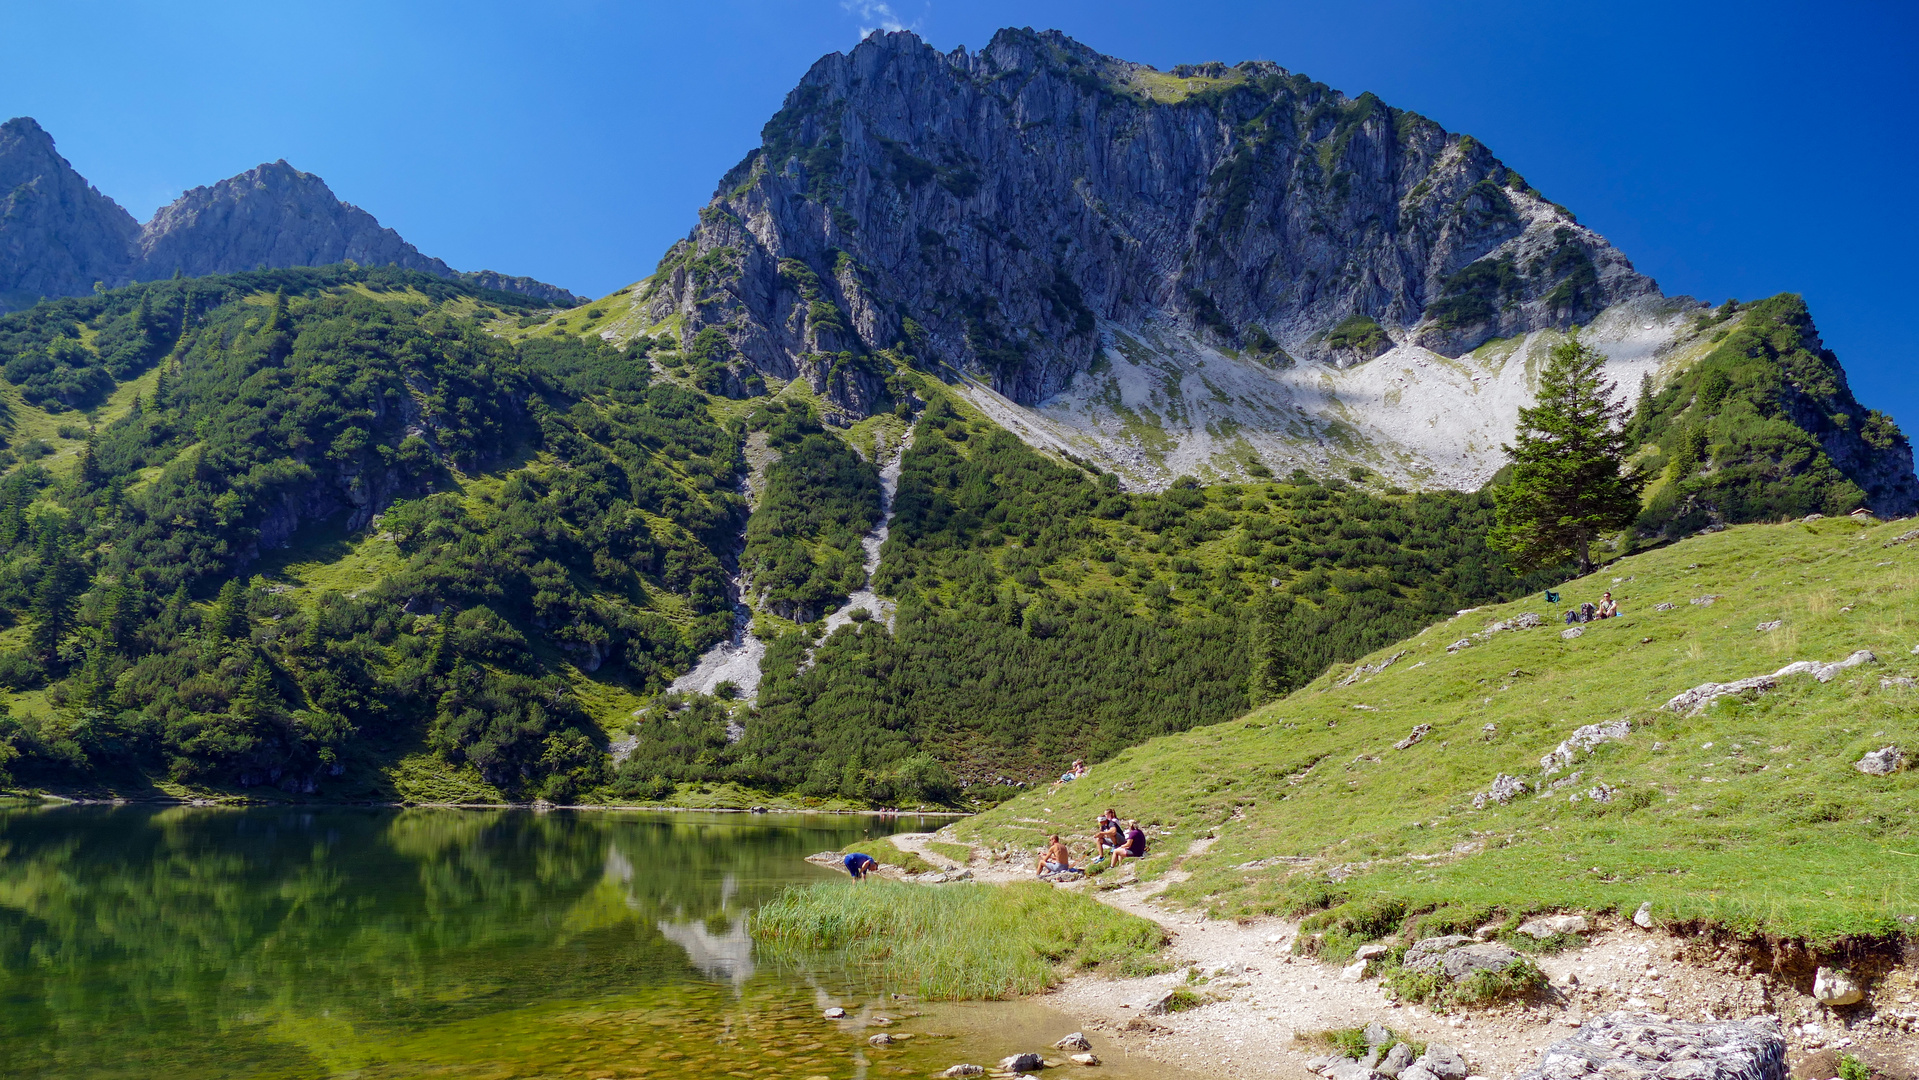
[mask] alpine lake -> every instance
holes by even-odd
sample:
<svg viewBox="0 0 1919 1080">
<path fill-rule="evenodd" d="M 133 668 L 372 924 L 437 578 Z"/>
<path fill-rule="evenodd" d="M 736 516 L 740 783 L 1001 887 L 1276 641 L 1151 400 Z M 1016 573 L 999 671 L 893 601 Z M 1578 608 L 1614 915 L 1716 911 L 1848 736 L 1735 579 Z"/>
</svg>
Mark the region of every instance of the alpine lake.
<svg viewBox="0 0 1919 1080">
<path fill-rule="evenodd" d="M 1036 1002 L 938 1003 L 896 998 L 870 974 L 827 956 L 758 958 L 747 930 L 750 912 L 791 885 L 847 877 L 804 858 L 944 820 L 828 815 L 437 809 L 56 805 L 0 805 L 0 1075 L 15 1078 L 472 1078 L 778 1077 L 835 1079 L 932 1075 L 960 1061 L 992 1066 L 1009 1053 L 1043 1051 L 1077 1024 Z M 1085 1072 L 1118 1077 L 1172 1076 L 1179 1072 L 1123 1053 L 1089 1031 L 1105 1064 Z M 915 1037 L 873 1048 L 867 1038 L 881 1030 Z M 830 1006 L 845 1007 L 846 1020 L 823 1019 Z"/>
</svg>

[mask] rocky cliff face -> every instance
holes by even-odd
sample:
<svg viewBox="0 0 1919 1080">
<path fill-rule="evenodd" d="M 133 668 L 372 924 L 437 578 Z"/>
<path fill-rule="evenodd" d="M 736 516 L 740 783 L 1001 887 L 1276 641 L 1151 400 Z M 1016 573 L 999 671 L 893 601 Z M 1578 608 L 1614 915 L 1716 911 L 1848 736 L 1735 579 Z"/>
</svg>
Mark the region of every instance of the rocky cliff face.
<svg viewBox="0 0 1919 1080">
<path fill-rule="evenodd" d="M 52 137 L 32 119 L 22 117 L 0 124 L 0 311 L 28 306 L 43 298 L 89 293 L 97 280 L 112 284 L 124 280 L 132 261 L 131 250 L 141 228 L 125 210 L 89 185 L 55 149 Z"/>
<path fill-rule="evenodd" d="M 156 214 L 139 235 L 137 280 L 150 280 L 174 275 L 199 276 L 261 267 L 321 266 L 350 260 L 361 265 L 392 265 L 448 277 L 455 273 L 442 261 L 425 255 L 359 207 L 340 201 L 320 177 L 300 171 L 282 161 L 260 166 L 210 186 L 191 189 Z"/>
<path fill-rule="evenodd" d="M 763 145 L 727 175 L 689 238 L 670 251 L 646 288 L 653 318 L 677 317 L 687 343 L 709 328 L 723 334 L 736 363 L 784 378 L 803 376 L 857 410 L 882 389 L 850 359 L 896 343 L 977 377 L 1017 404 L 1032 405 L 1060 392 L 1101 356 L 1101 328 L 1171 323 L 1204 343 L 1288 363 L 1299 359 L 1352 367 L 1405 343 L 1455 356 L 1492 338 L 1575 325 L 1622 301 L 1657 295 L 1657 287 L 1605 241 L 1534 190 L 1479 143 L 1363 94 L 1357 100 L 1268 63 L 1209 64 L 1167 73 L 1101 55 L 1055 32 L 1004 30 L 980 53 L 935 51 L 910 33 L 879 35 L 816 64 L 762 132 Z"/>
<path fill-rule="evenodd" d="M 461 273 L 422 253 L 364 210 L 339 200 L 321 179 L 278 160 L 210 186 L 191 189 L 142 227 L 125 210 L 93 188 L 55 150 L 52 138 L 32 118 L 16 118 L 0 126 L 0 277 L 0 312 L 32 305 L 40 299 L 86 294 L 97 281 L 112 286 L 180 274 L 199 276 L 268 267 L 317 266 L 351 260 L 362 265 L 395 265 L 571 306 L 585 301 L 567 290 L 531 279 L 486 271 Z"/>
</svg>

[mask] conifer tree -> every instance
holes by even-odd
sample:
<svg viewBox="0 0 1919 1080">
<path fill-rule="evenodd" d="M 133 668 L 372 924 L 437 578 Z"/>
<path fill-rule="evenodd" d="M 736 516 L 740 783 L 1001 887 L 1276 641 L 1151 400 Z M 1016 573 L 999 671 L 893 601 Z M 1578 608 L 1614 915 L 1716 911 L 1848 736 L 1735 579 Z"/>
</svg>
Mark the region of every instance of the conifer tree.
<svg viewBox="0 0 1919 1080">
<path fill-rule="evenodd" d="M 246 638 L 249 629 L 247 595 L 238 578 L 231 578 L 222 586 L 215 600 L 209 628 L 213 634 L 226 639 Z"/>
<path fill-rule="evenodd" d="M 31 614 L 34 620 L 31 641 L 34 651 L 44 659 L 51 659 L 70 628 L 77 570 L 68 556 L 56 525 L 49 524 L 42 531 L 39 549 L 40 579 L 35 588 L 31 605 Z"/>
<path fill-rule="evenodd" d="M 98 463 L 96 452 L 96 434 L 89 432 L 79 458 L 79 477 L 82 483 L 89 487 L 97 486 L 104 474 Z"/>
<path fill-rule="evenodd" d="M 1604 355 L 1574 337 L 1553 348 L 1540 380 L 1537 405 L 1520 410 L 1515 445 L 1504 447 L 1513 469 L 1510 482 L 1493 490 L 1497 520 L 1487 539 L 1492 546 L 1509 554 L 1517 568 L 1532 569 L 1574 560 L 1582 574 L 1592 571 L 1591 543 L 1601 535 L 1628 527 L 1640 513 L 1639 494 L 1645 479 L 1625 463 L 1626 437 L 1622 427 L 1624 404 L 1614 399 L 1615 385 L 1603 376 Z"/>
<path fill-rule="evenodd" d="M 232 710 L 235 715 L 254 723 L 268 722 L 278 719 L 284 710 L 284 704 L 269 668 L 263 660 L 256 657 L 233 701 Z"/>
</svg>

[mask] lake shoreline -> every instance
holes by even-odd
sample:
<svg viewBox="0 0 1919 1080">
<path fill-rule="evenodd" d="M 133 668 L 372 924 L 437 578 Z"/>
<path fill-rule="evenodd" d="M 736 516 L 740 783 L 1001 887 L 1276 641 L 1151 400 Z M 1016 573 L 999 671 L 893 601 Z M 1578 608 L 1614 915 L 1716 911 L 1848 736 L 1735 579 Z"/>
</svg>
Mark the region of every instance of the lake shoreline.
<svg viewBox="0 0 1919 1080">
<path fill-rule="evenodd" d="M 1776 1019 L 1786 1029 L 1793 1076 L 1834 1076 L 1842 1054 L 1856 1054 L 1880 1072 L 1919 1053 L 1919 1014 L 1907 1003 L 1919 988 L 1919 966 L 1907 959 L 1874 979 L 1876 1009 L 1866 1014 L 1830 1010 L 1811 997 L 1811 987 L 1776 973 L 1740 970 L 1736 954 L 1698 947 L 1701 939 L 1598 913 L 1587 913 L 1593 928 L 1579 947 L 1532 957 L 1547 975 L 1552 990 L 1537 1000 L 1445 1013 L 1393 999 L 1376 976 L 1292 953 L 1300 921 L 1275 917 L 1222 919 L 1165 904 L 1160 892 L 1185 873 L 1177 856 L 1172 867 L 1145 882 L 1134 878 L 1104 889 L 1093 879 L 1055 886 L 1157 923 L 1167 936 L 1165 974 L 1121 978 L 1095 971 L 1073 973 L 1051 988 L 1018 998 L 1059 1011 L 1126 1054 L 1236 1080 L 1294 1080 L 1309 1073 L 1306 1060 L 1325 1052 L 1324 1033 L 1378 1023 L 1415 1042 L 1443 1042 L 1462 1052 L 1477 1076 L 1511 1076 L 1533 1067 L 1552 1043 L 1574 1035 L 1586 1020 L 1614 1012 L 1653 1013 L 1669 1019 Z M 965 867 L 977 883 L 1000 884 L 1033 878 L 1024 860 L 976 846 L 964 865 L 927 846 L 934 833 L 897 833 L 887 841 L 948 871 Z M 1153 1014 L 1151 1007 L 1176 987 L 1198 993 L 1201 1003 L 1185 1011 Z"/>
<path fill-rule="evenodd" d="M 0 791 L 0 799 L 34 800 L 62 804 L 95 806 L 150 805 L 244 808 L 361 808 L 404 809 L 427 808 L 476 810 L 513 809 L 540 811 L 592 811 L 702 813 L 764 815 L 800 814 L 894 818 L 917 817 L 958 818 L 972 816 L 976 811 L 885 811 L 877 810 L 750 807 L 686 806 L 647 804 L 556 804 L 543 801 L 483 803 L 400 800 L 388 801 L 308 801 L 261 799 L 245 796 L 90 796 L 48 791 Z"/>
</svg>

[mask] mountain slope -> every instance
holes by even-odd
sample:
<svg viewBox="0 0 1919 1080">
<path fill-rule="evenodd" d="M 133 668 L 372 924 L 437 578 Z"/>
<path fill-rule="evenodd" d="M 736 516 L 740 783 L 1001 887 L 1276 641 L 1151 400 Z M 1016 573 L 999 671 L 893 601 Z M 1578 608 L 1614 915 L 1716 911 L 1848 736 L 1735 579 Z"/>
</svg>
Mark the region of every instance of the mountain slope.
<svg viewBox="0 0 1919 1080">
<path fill-rule="evenodd" d="M 1097 464 L 1131 488 L 1162 489 L 1181 476 L 1224 482 L 1276 475 L 1373 476 L 1408 487 L 1474 489 L 1491 480 L 1548 350 L 1571 331 L 1604 353 L 1623 394 L 1645 385 L 1671 405 L 1709 355 L 1743 387 L 1782 383 L 1756 353 L 1728 361 L 1726 335 L 1752 336 L 1738 303 L 1715 312 L 1690 298 L 1666 298 L 1610 244 L 1535 191 L 1475 140 L 1364 95 L 1354 99 L 1267 63 L 1184 65 L 1168 73 L 1098 54 L 1055 32 L 1002 30 L 982 52 L 940 54 L 909 33 L 883 34 L 818 62 L 762 131 L 762 144 L 728 174 L 687 239 L 669 251 L 651 277 L 591 306 L 593 330 L 619 340 L 636 333 L 673 336 L 720 383 L 801 378 L 850 418 L 893 407 L 889 369 L 902 359 L 951 383 L 977 408 L 1040 449 Z M 1888 514 L 1919 507 L 1907 443 L 1887 419 L 1857 405 L 1798 300 L 1786 352 L 1817 356 L 1822 370 L 1791 403 L 1767 390 L 1755 406 L 1776 431 L 1741 442 L 1749 467 L 1801 490 L 1788 503 L 1837 511 L 1867 501 Z M 1731 497 L 1723 476 L 1708 499 L 1674 484 L 1645 525 L 1763 518 L 1765 499 Z M 1676 459 L 1665 444 L 1647 454 L 1655 469 Z M 1782 326 L 1767 307 L 1761 337 Z"/>
<path fill-rule="evenodd" d="M 1217 837 L 1170 895 L 1224 912 L 1304 912 L 1349 902 L 1347 923 L 1328 917 L 1326 946 L 1346 950 L 1424 910 L 1426 924 L 1477 926 L 1496 910 L 1515 913 L 1560 907 L 1630 913 L 1649 900 L 1659 921 L 1715 924 L 1815 940 L 1906 931 L 1919 909 L 1919 866 L 1888 852 L 1912 850 L 1919 772 L 1867 775 L 1853 764 L 1887 744 L 1918 751 L 1912 590 L 1919 587 L 1919 548 L 1911 522 L 1828 520 L 1740 527 L 1626 558 L 1596 575 L 1560 586 L 1568 605 L 1612 589 L 1626 613 L 1566 639 L 1555 609 L 1536 598 L 1465 613 L 1318 678 L 1308 687 L 1236 721 L 1148 742 L 1096 767 L 1085 781 L 1026 795 L 959 828 L 970 837 L 1029 849 L 1050 831 L 1085 836 L 1099 810 L 1111 805 L 1154 826 L 1158 851 L 1180 853 L 1194 838 Z M 1800 668 L 1697 709 L 1668 701 L 1693 688 L 1854 657 L 1862 649 L 1877 659 L 1816 673 Z M 1354 937 L 1368 910 L 1379 927 Z M 1543 614 L 1545 625 L 1525 628 L 1524 612 Z"/>
<path fill-rule="evenodd" d="M 89 185 L 55 149 L 52 138 L 34 120 L 22 116 L 0 124 L 0 203 L 0 312 L 30 305 L 42 297 L 90 293 L 96 280 L 117 284 L 128 274 L 140 225 L 124 210 Z"/>
<path fill-rule="evenodd" d="M 321 178 L 292 168 L 284 160 L 262 165 L 209 187 L 194 188 L 163 208 L 143 228 L 115 203 L 89 186 L 55 150 L 52 138 L 30 118 L 20 117 L 0 126 L 0 189 L 9 192 L 0 206 L 0 312 L 26 307 L 42 299 L 91 293 L 96 282 L 111 286 L 178 275 L 201 276 L 264 268 L 327 265 L 349 260 L 361 265 L 394 266 L 468 280 L 479 287 L 520 293 L 558 304 L 574 304 L 582 299 L 565 290 L 529 279 L 482 271 L 463 275 L 419 251 L 362 209 L 337 199 Z"/>
</svg>

